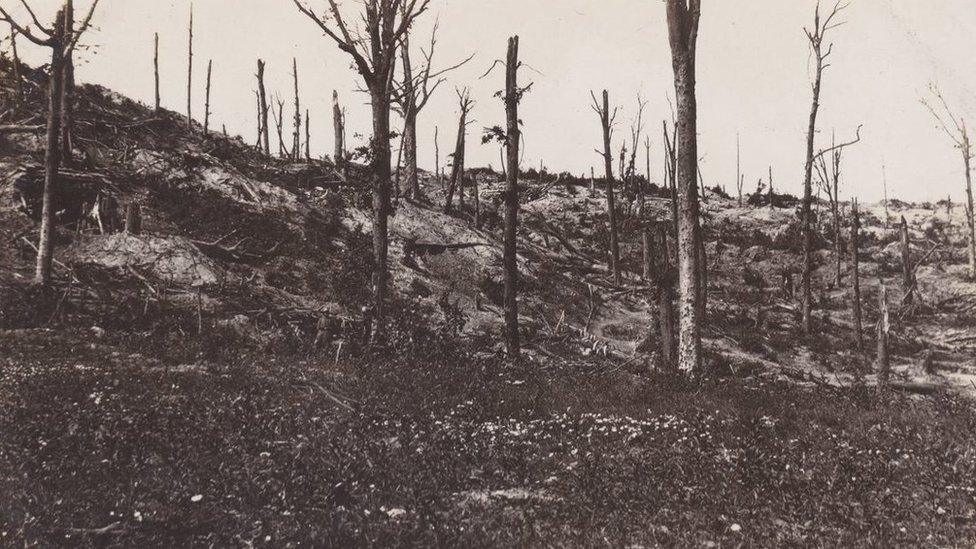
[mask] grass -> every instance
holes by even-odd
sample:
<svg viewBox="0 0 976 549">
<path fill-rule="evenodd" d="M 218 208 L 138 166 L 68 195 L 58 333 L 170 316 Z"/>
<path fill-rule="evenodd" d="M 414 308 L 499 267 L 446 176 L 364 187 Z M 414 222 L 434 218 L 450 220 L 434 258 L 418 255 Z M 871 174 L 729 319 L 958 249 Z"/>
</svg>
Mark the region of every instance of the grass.
<svg viewBox="0 0 976 549">
<path fill-rule="evenodd" d="M 336 364 L 256 355 L 191 367 L 163 366 L 130 350 L 93 344 L 82 333 L 23 331 L 0 334 L 0 347 L 10 350 L 0 385 L 0 544 L 167 546 L 205 545 L 320 546 L 404 545 L 491 546 L 534 545 L 756 545 L 901 546 L 965 544 L 976 536 L 976 444 L 972 440 L 976 418 L 970 403 L 946 395 L 924 400 L 878 395 L 859 388 L 826 393 L 756 379 L 716 381 L 699 388 L 599 369 L 587 364 L 511 364 L 491 355 L 456 355 L 445 346 L 419 360 L 417 351 L 403 352 L 401 361 L 366 355 Z"/>
</svg>

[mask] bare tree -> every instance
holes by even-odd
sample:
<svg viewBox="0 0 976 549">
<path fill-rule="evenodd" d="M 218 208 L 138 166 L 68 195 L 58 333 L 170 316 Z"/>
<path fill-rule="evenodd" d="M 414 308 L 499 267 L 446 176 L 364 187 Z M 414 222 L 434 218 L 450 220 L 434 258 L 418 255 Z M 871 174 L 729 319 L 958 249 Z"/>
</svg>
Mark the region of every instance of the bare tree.
<svg viewBox="0 0 976 549">
<path fill-rule="evenodd" d="M 153 60 L 154 64 L 154 80 L 155 102 L 154 109 L 157 114 L 160 110 L 161 101 L 160 96 L 160 87 L 159 64 L 159 37 L 158 33 L 154 33 L 154 56 Z"/>
<path fill-rule="evenodd" d="M 900 235 L 900 243 L 902 260 L 903 276 L 903 285 L 904 295 L 902 300 L 903 304 L 908 304 L 912 302 L 916 287 L 916 281 L 915 272 L 911 258 L 911 241 L 907 221 L 902 215 L 899 229 Z"/>
<path fill-rule="evenodd" d="M 308 109 L 306 109 L 305 118 L 305 156 L 306 162 L 311 162 L 310 143 L 310 114 Z"/>
<path fill-rule="evenodd" d="M 259 147 L 262 148 L 265 154 L 270 156 L 269 121 L 269 104 L 264 81 L 265 67 L 265 62 L 258 58 L 257 63 L 258 97 L 259 101 Z"/>
<path fill-rule="evenodd" d="M 807 143 L 801 225 L 803 233 L 803 250 L 804 264 L 802 282 L 803 286 L 802 305 L 802 329 L 805 334 L 810 334 L 812 330 L 812 243 L 812 177 L 815 159 L 814 153 L 816 126 L 820 103 L 820 97 L 823 71 L 830 66 L 827 61 L 832 52 L 833 45 L 823 43 L 829 31 L 840 25 L 835 19 L 848 4 L 837 2 L 832 10 L 824 17 L 821 16 L 821 8 L 818 0 L 815 12 L 813 29 L 804 28 L 815 64 L 814 75 L 812 86 L 812 103 L 807 134 Z M 769 186 L 772 190 L 772 179 Z"/>
<path fill-rule="evenodd" d="M 629 185 L 632 191 L 636 192 L 639 200 L 639 203 L 642 207 L 644 200 L 644 191 L 643 186 L 638 183 L 636 164 L 639 144 L 639 140 L 643 125 L 643 115 L 647 102 L 638 93 L 637 100 L 638 108 L 636 117 L 631 126 L 631 155 L 628 166 L 625 180 L 629 181 Z"/>
<path fill-rule="evenodd" d="M 667 242 L 667 231 L 664 225 L 658 227 L 658 248 L 657 255 L 658 259 L 655 280 L 660 342 L 660 352 L 662 367 L 667 372 L 673 372 L 676 364 L 676 353 L 673 303 L 674 299 L 674 285 L 675 273 L 669 257 Z"/>
<path fill-rule="evenodd" d="M 965 171 L 967 204 L 966 209 L 969 267 L 969 278 L 976 278 L 976 221 L 974 221 L 974 203 L 972 185 L 972 174 L 971 163 L 974 156 L 973 149 L 965 119 L 955 115 L 949 107 L 940 90 L 935 85 L 930 85 L 930 92 L 933 97 L 938 100 L 938 107 L 932 105 L 931 100 L 923 99 L 923 103 L 936 120 L 941 128 L 951 140 L 956 148 L 962 153 Z"/>
<path fill-rule="evenodd" d="M 404 118 L 403 151 L 406 173 L 404 196 L 421 199 L 419 184 L 417 161 L 417 123 L 418 115 L 424 108 L 438 87 L 446 80 L 443 75 L 465 64 L 473 58 L 474 54 L 459 63 L 441 70 L 433 70 L 433 57 L 437 42 L 436 37 L 439 24 L 435 23 L 427 50 L 420 48 L 424 60 L 422 66 L 415 72 L 412 62 L 410 48 L 410 31 L 404 34 L 401 50 L 402 70 L 402 81 L 398 83 L 394 99 L 400 115 Z"/>
<path fill-rule="evenodd" d="M 455 150 L 453 154 L 452 170 L 445 200 L 445 212 L 453 212 L 453 197 L 456 189 L 459 195 L 459 200 L 463 207 L 463 195 L 466 141 L 466 129 L 469 124 L 468 115 L 473 107 L 474 103 L 470 98 L 470 92 L 468 88 L 456 90 L 459 102 L 460 111 L 457 137 Z"/>
<path fill-rule="evenodd" d="M 701 312 L 701 285 L 699 244 L 701 239 L 699 219 L 699 201 L 696 177 L 698 159 L 697 142 L 696 54 L 701 4 L 700 0 L 667 0 L 667 19 L 672 56 L 675 88 L 677 101 L 676 182 L 679 205 L 678 260 L 679 302 L 678 312 L 680 329 L 678 366 L 682 372 L 702 374 L 701 337 L 702 323 Z"/>
<path fill-rule="evenodd" d="M 301 136 L 302 120 L 300 104 L 297 59 L 293 58 L 294 99 L 295 112 L 294 110 L 293 132 L 292 159 L 299 160 L 301 153 Z"/>
<path fill-rule="evenodd" d="M 208 61 L 205 92 L 205 107 L 204 130 L 204 135 L 209 134 L 209 124 L 211 111 L 210 108 L 211 86 L 212 68 L 212 59 Z"/>
<path fill-rule="evenodd" d="M 597 114 L 600 120 L 603 140 L 603 149 L 595 151 L 602 156 L 604 160 L 607 206 L 609 221 L 611 266 L 614 282 L 617 286 L 621 284 L 621 277 L 615 201 L 614 197 L 611 143 L 615 121 L 618 111 L 617 107 L 610 111 L 608 91 L 604 90 L 602 96 L 602 104 L 591 90 L 591 97 L 593 101 L 591 107 Z"/>
<path fill-rule="evenodd" d="M 743 199 L 744 176 L 741 171 L 740 142 L 739 135 L 737 131 L 736 140 L 736 181 L 738 197 L 738 206 L 741 208 L 743 204 L 742 197 Z"/>
<path fill-rule="evenodd" d="M 271 109 L 272 117 L 276 127 L 279 148 L 278 155 L 281 158 L 285 158 L 290 156 L 290 153 L 284 141 L 284 122 L 283 113 L 284 101 L 276 94 L 274 100 L 277 105 L 277 112 L 273 105 Z"/>
<path fill-rule="evenodd" d="M 821 151 L 815 158 L 815 168 L 817 173 L 819 187 L 827 195 L 832 217 L 832 225 L 834 237 L 835 265 L 835 284 L 840 288 L 842 276 L 841 268 L 842 264 L 843 247 L 841 231 L 839 191 L 839 183 L 841 172 L 841 162 L 844 148 L 858 141 L 840 145 L 836 145 L 836 140 L 832 137 L 832 144 L 829 150 L 829 154 L 825 151 Z"/>
<path fill-rule="evenodd" d="M 384 339 L 387 295 L 388 291 L 388 216 L 390 212 L 390 182 L 391 178 L 390 123 L 391 98 L 394 86 L 393 81 L 398 48 L 411 25 L 429 7 L 429 0 L 364 0 L 361 18 L 365 29 L 348 26 L 335 0 L 328 0 L 327 16 L 320 16 L 298 0 L 293 0 L 297 8 L 317 25 L 339 48 L 351 57 L 369 92 L 372 111 L 371 163 L 373 195 L 373 247 L 374 259 L 373 286 L 374 294 L 372 340 L 377 341 Z"/>
<path fill-rule="evenodd" d="M 852 201 L 851 211 L 851 239 L 850 243 L 851 263 L 851 268 L 853 312 L 857 350 L 863 352 L 864 347 L 860 285 L 859 278 L 859 237 L 860 223 L 857 198 Z"/>
<path fill-rule="evenodd" d="M 520 64 L 518 52 L 519 46 L 519 36 L 509 38 L 506 65 L 506 84 L 504 97 L 507 126 L 506 137 L 507 161 L 507 176 L 505 198 L 504 258 L 505 282 L 504 300 L 507 349 L 509 356 L 518 356 L 520 352 L 520 340 L 518 314 L 518 272 L 517 249 L 519 154 L 521 131 L 519 126 L 518 107 L 522 97 L 532 84 L 524 88 L 519 88 L 517 75 Z"/>
<path fill-rule="evenodd" d="M 94 1 L 81 25 L 75 30 L 68 31 L 65 25 L 66 15 L 65 9 L 59 10 L 51 28 L 44 27 L 26 1 L 22 0 L 37 30 L 37 34 L 18 22 L 0 5 L 0 20 L 6 21 L 15 31 L 35 44 L 51 49 L 52 55 L 49 70 L 49 97 L 46 136 L 45 173 L 41 222 L 36 269 L 34 282 L 40 285 L 46 285 L 50 282 L 53 259 L 54 203 L 54 194 L 61 162 L 62 105 L 64 81 L 64 65 L 67 58 L 71 56 L 80 38 L 89 27 L 99 0 Z"/>
<path fill-rule="evenodd" d="M 17 31 L 13 24 L 10 24 L 10 37 L 12 56 L 13 74 L 15 82 L 15 87 L 16 95 L 14 100 L 14 104 L 17 105 L 22 101 L 24 95 L 23 80 L 21 73 L 21 68 L 16 39 Z"/>
<path fill-rule="evenodd" d="M 188 56 L 187 91 L 187 128 L 192 132 L 192 82 L 193 60 L 193 5 L 191 2 L 188 29 Z"/>
<path fill-rule="evenodd" d="M 337 91 L 333 89 L 333 114 L 334 136 L 334 152 L 333 159 L 335 167 L 344 171 L 345 159 L 345 147 L 344 138 L 345 134 L 343 110 L 340 105 Z"/>
</svg>

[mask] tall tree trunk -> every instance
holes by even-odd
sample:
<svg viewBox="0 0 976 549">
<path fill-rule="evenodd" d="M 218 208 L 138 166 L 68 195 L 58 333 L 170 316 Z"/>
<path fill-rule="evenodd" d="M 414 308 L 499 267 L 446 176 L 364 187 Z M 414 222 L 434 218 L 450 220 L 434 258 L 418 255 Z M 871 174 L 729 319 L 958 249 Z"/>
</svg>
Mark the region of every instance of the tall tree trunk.
<svg viewBox="0 0 976 549">
<path fill-rule="evenodd" d="M 190 131 L 192 131 L 192 81 L 193 59 L 193 7 L 191 3 L 189 23 L 188 42 L 188 63 L 187 96 L 187 126 Z"/>
<path fill-rule="evenodd" d="M 816 124 L 818 114 L 822 75 L 822 59 L 818 56 L 818 61 L 813 88 L 813 95 L 807 135 L 807 142 L 804 178 L 804 192 L 802 205 L 801 224 L 803 236 L 802 313 L 802 331 L 809 335 L 812 331 L 812 247 L 813 243 L 812 232 L 812 172 L 813 168 Z M 772 189 L 772 180 L 769 187 Z"/>
<path fill-rule="evenodd" d="M 858 209 L 856 200 L 852 204 L 851 245 L 851 261 L 853 296 L 853 312 L 856 335 L 856 343 L 858 351 L 863 352 L 864 348 L 861 301 L 859 277 L 859 231 L 860 225 Z"/>
<path fill-rule="evenodd" d="M 373 130 L 372 143 L 372 194 L 373 216 L 373 251 L 374 255 L 373 276 L 373 322 L 371 340 L 375 343 L 382 342 L 386 335 L 386 304 L 389 284 L 388 259 L 388 219 L 390 203 L 391 157 L 390 140 L 390 100 L 387 94 L 373 90 L 371 94 L 372 122 Z"/>
<path fill-rule="evenodd" d="M 968 236 L 969 274 L 971 278 L 976 278 L 976 221 L 974 213 L 974 202 L 972 184 L 971 155 L 971 144 L 968 134 L 965 130 L 963 133 L 963 152 L 965 164 L 966 178 L 967 210 L 966 209 Z"/>
<path fill-rule="evenodd" d="M 645 281 L 650 281 L 653 276 L 653 255 L 652 236 L 650 228 L 646 227 L 642 227 L 642 276 Z"/>
<path fill-rule="evenodd" d="M 301 153 L 301 134 L 302 120 L 300 104 L 299 87 L 297 65 L 297 59 L 293 58 L 294 95 L 294 104 L 295 108 L 293 125 L 294 125 L 293 137 L 292 158 L 299 161 Z"/>
<path fill-rule="evenodd" d="M 603 137 L 603 151 L 606 187 L 606 196 L 609 221 L 611 268 L 615 285 L 620 285 L 622 280 L 619 262 L 619 246 L 617 229 L 616 210 L 613 182 L 614 181 L 612 165 L 611 134 L 612 117 L 610 113 L 608 91 L 604 90 L 602 96 L 602 110 L 601 121 Z"/>
<path fill-rule="evenodd" d="M 519 156 L 520 134 L 518 111 L 521 90 L 519 89 L 517 79 L 519 37 L 515 36 L 509 39 L 507 55 L 505 101 L 507 125 L 506 140 L 508 162 L 505 201 L 504 256 L 503 260 L 505 274 L 504 303 L 506 344 L 508 355 L 514 357 L 520 355 L 520 341 L 518 311 L 518 294 L 517 233 L 519 204 L 518 200 Z"/>
<path fill-rule="evenodd" d="M 205 94 L 205 109 L 204 132 L 206 136 L 209 132 L 210 108 L 211 87 L 212 67 L 212 60 L 208 60 Z"/>
<path fill-rule="evenodd" d="M 440 184 L 441 176 L 439 157 L 439 127 L 435 126 L 434 142 L 435 152 L 435 167 L 434 174 L 438 184 Z"/>
<path fill-rule="evenodd" d="M 841 230 L 840 213 L 839 197 L 837 193 L 837 184 L 835 181 L 834 198 L 832 205 L 832 212 L 835 240 L 835 284 L 839 289 L 842 283 L 842 266 L 843 246 Z"/>
<path fill-rule="evenodd" d="M 311 163 L 310 142 L 310 114 L 308 109 L 306 109 L 305 118 L 305 156 L 306 162 Z"/>
<path fill-rule="evenodd" d="M 742 179 L 740 159 L 740 142 L 739 135 L 737 132 L 736 141 L 736 181 L 738 192 L 738 207 L 742 208 L 742 190 L 743 186 Z"/>
<path fill-rule="evenodd" d="M 451 176 L 448 184 L 447 193 L 445 201 L 445 212 L 449 212 L 453 211 L 453 199 L 455 191 L 459 190 L 459 201 L 463 209 L 463 189 L 460 188 L 463 184 L 465 137 L 467 121 L 467 110 L 462 101 L 462 108 L 459 120 L 458 131 L 453 159 Z"/>
<path fill-rule="evenodd" d="M 340 169 L 345 173 L 345 155 L 344 132 L 344 119 L 341 107 L 339 103 L 337 90 L 333 90 L 333 112 L 334 134 L 334 153 L 333 160 L 336 167 Z"/>
<path fill-rule="evenodd" d="M 63 88 L 64 32 L 65 14 L 63 10 L 58 13 L 51 38 L 52 58 L 50 69 L 50 81 L 45 160 L 45 178 L 42 205 L 42 215 L 35 278 L 35 283 L 42 285 L 50 284 L 53 259 L 54 211 L 53 194 L 57 191 L 56 187 L 61 158 L 60 142 L 61 126 L 61 101 Z"/>
<path fill-rule="evenodd" d="M 697 113 L 695 61 L 698 23 L 700 12 L 700 0 L 690 0 L 690 6 L 686 6 L 685 0 L 668 0 L 667 15 L 672 54 L 677 106 L 677 153 L 676 172 L 679 207 L 678 261 L 679 295 L 679 320 L 680 328 L 678 365 L 680 370 L 698 375 L 702 374 L 700 259 L 698 247 L 700 239 L 698 187 L 696 177 L 698 157 L 697 150 Z"/>
<path fill-rule="evenodd" d="M 66 52 L 62 70 L 64 71 L 62 94 L 60 100 L 62 114 L 61 129 L 61 138 L 62 164 L 70 167 L 73 162 L 73 107 L 75 80 L 75 74 L 72 51 Z M 64 6 L 64 34 L 66 43 L 74 33 L 74 11 L 73 0 L 66 0 Z"/>
<path fill-rule="evenodd" d="M 155 101 L 154 108 L 155 112 L 159 112 L 161 107 L 160 90 L 159 63 L 159 37 L 158 33 L 154 33 L 154 81 Z"/>
<path fill-rule="evenodd" d="M 260 139 L 260 143 L 265 155 L 270 156 L 270 139 L 269 116 L 269 105 L 264 82 L 265 64 L 263 60 L 258 59 L 257 64 L 257 70 L 260 116 L 259 123 L 262 134 Z"/>
</svg>

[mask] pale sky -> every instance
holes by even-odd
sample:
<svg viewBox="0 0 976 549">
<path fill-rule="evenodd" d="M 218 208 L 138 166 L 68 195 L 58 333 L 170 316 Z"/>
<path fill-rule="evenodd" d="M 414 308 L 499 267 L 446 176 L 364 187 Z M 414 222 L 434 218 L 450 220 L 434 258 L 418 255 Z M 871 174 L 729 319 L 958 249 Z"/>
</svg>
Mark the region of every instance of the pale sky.
<svg viewBox="0 0 976 549">
<path fill-rule="evenodd" d="M 524 167 L 537 167 L 541 158 L 549 169 L 582 174 L 601 162 L 593 149 L 600 144 L 598 119 L 589 107 L 591 90 L 609 89 L 612 101 L 622 107 L 614 150 L 629 130 L 638 91 L 647 98 L 652 144 L 652 179 L 658 180 L 661 169 L 661 119 L 670 117 L 667 97 L 674 95 L 663 0 L 436 0 L 414 31 L 413 50 L 426 42 L 435 17 L 441 19 L 436 61 L 449 65 L 475 51 L 475 60 L 452 74 L 419 117 L 420 165 L 429 169 L 434 163 L 433 132 L 439 126 L 442 165 L 455 140 L 457 108 L 454 86 L 471 86 L 476 103 L 469 132 L 468 166 L 499 165 L 497 145 L 480 145 L 481 127 L 503 123 L 503 104 L 492 95 L 503 86 L 501 70 L 479 79 L 495 59 L 504 57 L 507 36 L 519 34 L 521 59 L 531 67 L 521 70 L 521 82 L 535 84 L 520 106 L 527 146 Z M 919 102 L 930 81 L 938 83 L 960 115 L 976 120 L 976 70 L 971 56 L 976 48 L 976 11 L 971 0 L 854 0 L 842 18 L 848 23 L 832 32 L 834 56 L 824 78 L 818 147 L 828 145 L 832 128 L 845 141 L 861 123 L 863 142 L 846 152 L 841 196 L 880 199 L 882 164 L 886 164 L 889 196 L 913 200 L 963 197 L 964 181 L 961 157 Z M 799 193 L 802 183 L 806 125 L 811 101 L 809 55 L 802 27 L 812 20 L 814 0 L 704 0 L 698 55 L 699 145 L 706 184 L 722 183 L 734 194 L 736 131 L 741 134 L 743 167 L 749 192 L 771 164 L 777 188 Z M 348 106 L 349 133 L 369 133 L 369 109 L 347 57 L 287 0 L 195 0 L 194 114 L 202 115 L 206 61 L 214 60 L 213 125 L 255 141 L 254 72 L 258 56 L 268 61 L 268 86 L 291 102 L 291 57 L 298 58 L 303 104 L 311 108 L 313 152 L 332 152 L 331 91 L 334 87 Z M 102 0 L 86 43 L 98 47 L 83 54 L 78 80 L 101 84 L 146 103 L 153 101 L 152 36 L 160 32 L 163 106 L 182 112 L 186 101 L 186 22 L 191 0 Z M 32 0 L 40 17 L 51 20 L 59 0 Z M 30 62 L 40 62 L 42 52 L 35 48 L 22 54 Z M 78 11 L 86 10 L 92 0 L 75 0 Z M 306 0 L 321 11 L 326 0 Z M 15 0 L 0 0 L 19 14 Z M 354 10 L 357 3 L 347 0 L 346 10 Z"/>
</svg>

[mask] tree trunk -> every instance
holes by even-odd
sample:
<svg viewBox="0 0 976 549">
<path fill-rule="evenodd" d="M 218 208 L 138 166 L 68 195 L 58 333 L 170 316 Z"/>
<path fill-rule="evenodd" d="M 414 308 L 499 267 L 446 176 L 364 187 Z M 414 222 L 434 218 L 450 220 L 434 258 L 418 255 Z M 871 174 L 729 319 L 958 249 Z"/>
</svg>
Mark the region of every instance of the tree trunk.
<svg viewBox="0 0 976 549">
<path fill-rule="evenodd" d="M 458 131 L 453 159 L 451 176 L 448 185 L 447 193 L 445 201 L 445 212 L 449 212 L 453 211 L 453 198 L 455 192 L 463 182 L 463 171 L 464 167 L 463 163 L 464 155 L 467 111 L 462 102 L 461 115 L 459 121 Z M 463 200 L 459 196 L 459 202 Z"/>
<path fill-rule="evenodd" d="M 812 234 L 812 174 L 814 159 L 815 136 L 821 86 L 822 70 L 822 58 L 818 55 L 813 91 L 812 105 L 809 120 L 807 135 L 806 159 L 804 177 L 804 192 L 802 206 L 801 226 L 803 235 L 802 316 L 801 324 L 803 333 L 809 335 L 812 331 L 812 247 L 813 243 Z M 772 179 L 769 186 L 772 190 Z"/>
<path fill-rule="evenodd" d="M 310 142 L 310 114 L 308 109 L 306 109 L 305 118 L 305 158 L 307 163 L 311 163 Z"/>
<path fill-rule="evenodd" d="M 259 92 L 260 106 L 260 124 L 262 135 L 260 140 L 265 155 L 270 156 L 269 119 L 269 108 L 264 80 L 265 62 L 259 59 L 257 62 L 258 71 L 257 75 Z"/>
<path fill-rule="evenodd" d="M 45 177 L 42 206 L 42 215 L 35 278 L 35 283 L 42 285 L 50 284 L 53 259 L 54 211 L 53 196 L 56 190 L 61 157 L 60 143 L 61 125 L 61 101 L 63 88 L 64 30 L 65 12 L 59 10 L 51 38 L 52 58 L 50 69 L 50 78 L 45 163 Z"/>
<path fill-rule="evenodd" d="M 700 2 L 692 0 L 690 8 L 686 7 L 685 0 L 668 0 L 668 19 L 677 105 L 676 182 L 678 197 L 678 239 L 679 321 L 680 329 L 678 366 L 681 371 L 698 375 L 702 374 L 701 323 L 701 291 L 699 242 L 700 238 L 698 185 L 696 176 L 698 159 L 697 148 L 697 115 L 695 54 Z"/>
<path fill-rule="evenodd" d="M 971 146 L 968 133 L 964 132 L 963 139 L 963 151 L 966 173 L 967 208 L 966 213 L 968 228 L 968 238 L 969 274 L 971 278 L 976 278 L 976 219 L 974 219 L 974 204 L 972 184 L 971 165 Z"/>
<path fill-rule="evenodd" d="M 835 180 L 834 197 L 832 205 L 832 212 L 835 240 L 835 284 L 839 289 L 842 283 L 842 263 L 843 247 L 841 231 L 840 212 L 839 197 L 837 193 L 837 184 Z"/>
<path fill-rule="evenodd" d="M 344 117 L 339 102 L 337 91 L 333 90 L 333 112 L 334 134 L 334 154 L 333 159 L 335 167 L 345 172 L 344 123 Z"/>
<path fill-rule="evenodd" d="M 619 248 L 616 217 L 615 196 L 614 198 L 611 141 L 611 119 L 609 104 L 608 92 L 604 89 L 602 97 L 602 110 L 603 114 L 601 117 L 603 137 L 603 151 L 605 174 L 607 207 L 609 221 L 611 268 L 615 285 L 621 285 L 621 275 L 619 261 Z"/>
<path fill-rule="evenodd" d="M 851 272 L 853 291 L 853 312 L 856 335 L 856 344 L 858 352 L 863 352 L 864 347 L 860 287 L 859 280 L 859 215 L 857 207 L 857 202 L 852 202 L 851 249 Z"/>
<path fill-rule="evenodd" d="M 518 273 L 517 254 L 518 194 L 520 130 L 519 126 L 518 109 L 520 91 L 517 80 L 519 37 L 515 36 L 509 39 L 507 55 L 505 101 L 507 125 L 506 139 L 507 147 L 507 176 L 505 197 L 504 262 L 505 280 L 504 297 L 506 345 L 509 356 L 516 357 L 520 355 L 520 341 L 518 311 Z"/>
<path fill-rule="evenodd" d="M 642 274 L 644 281 L 651 281 L 653 276 L 652 236 L 649 228 L 645 227 L 642 230 L 642 264 L 643 270 Z"/>
<path fill-rule="evenodd" d="M 212 73 L 212 60 L 208 60 L 205 94 L 205 109 L 204 132 L 206 136 L 209 132 L 210 108 L 211 81 Z"/>
<path fill-rule="evenodd" d="M 141 232 L 141 209 L 138 203 L 131 202 L 126 205 L 125 216 L 125 232 L 132 235 L 139 235 Z"/>
<path fill-rule="evenodd" d="M 13 75 L 15 80 L 16 96 L 14 102 L 15 105 L 19 105 L 23 99 L 24 94 L 23 81 L 21 73 L 21 66 L 16 41 L 16 31 L 11 25 L 10 38 L 12 53 Z"/>
<path fill-rule="evenodd" d="M 60 101 L 61 114 L 62 118 L 61 125 L 61 138 L 62 164 L 70 167 L 73 162 L 73 106 L 75 82 L 75 74 L 72 52 L 66 52 L 63 67 L 63 86 Z M 65 16 L 64 27 L 64 41 L 68 42 L 74 31 L 74 13 L 73 0 L 66 0 L 64 7 Z"/>
<path fill-rule="evenodd" d="M 412 197 L 416 200 L 420 200 L 421 196 L 421 192 L 419 186 L 419 182 L 417 160 L 417 116 L 414 108 L 408 108 L 408 114 L 405 118 L 404 133 L 402 142 L 403 156 L 406 175 L 404 192 L 406 196 Z"/>
<path fill-rule="evenodd" d="M 190 131 L 192 131 L 192 80 L 193 58 L 193 8 L 191 3 L 189 24 L 188 43 L 188 68 L 187 91 L 187 126 Z"/>
<path fill-rule="evenodd" d="M 880 390 L 885 390 L 889 382 L 890 374 L 890 363 L 888 351 L 889 341 L 889 315 L 887 297 L 887 290 L 884 284 L 883 280 L 879 280 L 879 312 L 880 316 L 877 328 L 877 359 L 878 385 Z"/>
<path fill-rule="evenodd" d="M 907 222 L 904 216 L 901 216 L 900 231 L 900 242 L 903 272 L 903 286 L 904 294 L 903 303 L 912 303 L 915 286 L 913 266 L 911 260 L 910 237 Z"/>
<path fill-rule="evenodd" d="M 386 305 L 388 289 L 388 220 L 390 201 L 391 155 L 389 138 L 390 130 L 390 100 L 388 95 L 374 90 L 371 94 L 371 103 L 373 123 L 372 154 L 373 251 L 374 255 L 373 276 L 373 286 L 374 296 L 371 341 L 375 343 L 382 342 L 386 334 Z"/>
<path fill-rule="evenodd" d="M 159 58 L 159 37 L 158 33 L 154 33 L 154 66 L 155 98 L 155 104 L 154 109 L 157 114 L 160 110 L 161 101 L 160 96 Z"/>
<path fill-rule="evenodd" d="M 293 58 L 294 95 L 294 105 L 295 109 L 293 126 L 294 125 L 293 137 L 292 158 L 299 161 L 301 153 L 301 135 L 302 119 L 300 106 L 299 87 L 297 65 L 297 59 Z"/>
<path fill-rule="evenodd" d="M 675 371 L 676 359 L 675 353 L 676 347 L 673 304 L 674 296 L 674 271 L 670 262 L 667 243 L 667 230 L 661 226 L 658 230 L 659 249 L 658 249 L 659 263 L 657 281 L 658 318 L 660 334 L 660 348 L 662 369 L 667 372 Z"/>
</svg>

